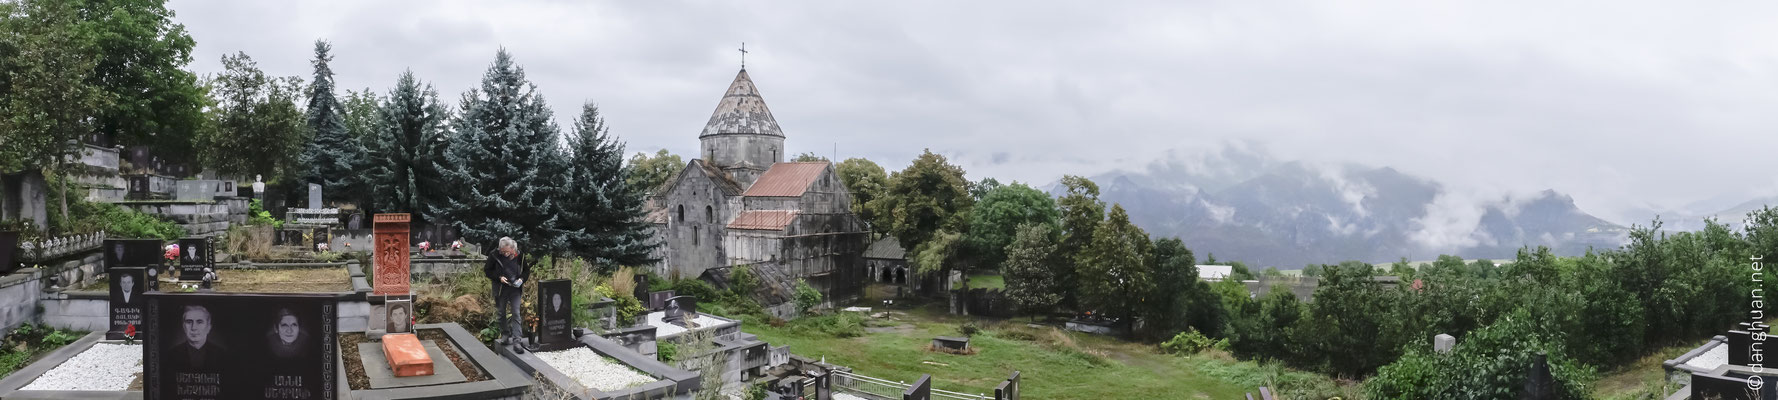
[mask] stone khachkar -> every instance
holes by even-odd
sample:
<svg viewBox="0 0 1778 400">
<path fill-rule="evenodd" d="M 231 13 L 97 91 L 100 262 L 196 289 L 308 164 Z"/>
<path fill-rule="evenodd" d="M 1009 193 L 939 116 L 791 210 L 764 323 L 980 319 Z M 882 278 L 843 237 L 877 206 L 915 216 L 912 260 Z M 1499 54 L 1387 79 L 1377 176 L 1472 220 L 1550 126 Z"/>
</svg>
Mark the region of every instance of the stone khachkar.
<svg viewBox="0 0 1778 400">
<path fill-rule="evenodd" d="M 144 346 L 142 399 L 151 400 L 174 399 L 337 399 L 340 386 L 337 341 L 337 296 L 330 294 L 309 294 L 175 293 L 147 292 L 142 337 Z"/>
<path fill-rule="evenodd" d="M 106 334 L 108 340 L 126 340 L 126 333 L 134 327 L 139 329 L 143 323 L 142 307 L 144 302 L 143 296 L 149 286 L 146 267 L 117 267 L 107 270 L 109 285 L 109 328 Z"/>
<path fill-rule="evenodd" d="M 924 374 L 907 389 L 903 392 L 902 400 L 931 400 L 931 374 Z"/>
<path fill-rule="evenodd" d="M 374 272 L 374 287 L 373 294 L 388 296 L 405 296 L 410 294 L 409 255 L 409 213 L 379 214 L 374 216 L 374 248 L 373 252 Z"/>
<path fill-rule="evenodd" d="M 564 279 L 539 282 L 536 314 L 540 325 L 533 330 L 540 351 L 552 351 L 580 345 L 573 333 L 573 312 L 572 281 Z"/>
<path fill-rule="evenodd" d="M 214 271 L 214 243 L 212 238 L 183 238 L 178 240 L 180 254 L 178 258 L 178 279 L 191 281 L 202 280 L 207 271 Z"/>
</svg>

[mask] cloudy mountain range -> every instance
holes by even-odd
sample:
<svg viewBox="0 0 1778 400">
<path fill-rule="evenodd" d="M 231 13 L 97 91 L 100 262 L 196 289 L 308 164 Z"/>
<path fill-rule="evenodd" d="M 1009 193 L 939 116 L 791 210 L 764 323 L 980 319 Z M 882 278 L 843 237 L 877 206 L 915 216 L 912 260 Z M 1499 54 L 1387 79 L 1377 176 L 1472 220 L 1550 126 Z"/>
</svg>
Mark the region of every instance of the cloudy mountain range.
<svg viewBox="0 0 1778 400">
<path fill-rule="evenodd" d="M 1219 260 L 1239 260 L 1251 265 L 1295 269 L 1311 263 L 1333 263 L 1345 260 L 1384 262 L 1400 259 L 1425 260 L 1452 253 L 1467 258 L 1510 259 L 1522 245 L 1546 245 L 1563 255 L 1579 255 L 1590 247 L 1614 248 L 1626 239 L 1627 228 L 1581 211 L 1570 196 L 1551 190 L 1525 195 L 1468 195 L 1430 180 L 1409 175 L 1388 167 L 1369 167 L 1356 164 L 1322 165 L 1278 161 L 1260 153 L 1236 147 L 1226 147 L 1212 154 L 1154 163 L 1140 171 L 1116 171 L 1089 177 L 1100 186 L 1102 200 L 1123 205 L 1137 224 L 1156 237 L 1179 236 L 1203 259 L 1211 253 Z M 1052 183 L 1047 190 L 1059 195 L 1061 187 Z"/>
</svg>

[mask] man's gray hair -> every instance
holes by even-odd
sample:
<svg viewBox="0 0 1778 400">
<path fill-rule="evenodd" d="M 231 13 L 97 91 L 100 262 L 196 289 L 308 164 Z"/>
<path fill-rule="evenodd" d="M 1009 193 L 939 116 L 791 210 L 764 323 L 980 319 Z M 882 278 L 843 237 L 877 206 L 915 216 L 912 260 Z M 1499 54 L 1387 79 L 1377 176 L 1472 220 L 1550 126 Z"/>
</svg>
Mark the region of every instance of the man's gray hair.
<svg viewBox="0 0 1778 400">
<path fill-rule="evenodd" d="M 506 250 L 510 250 L 513 252 L 518 252 L 518 246 L 512 238 L 508 237 L 503 237 L 498 240 L 498 245 L 499 249 Z"/>
</svg>

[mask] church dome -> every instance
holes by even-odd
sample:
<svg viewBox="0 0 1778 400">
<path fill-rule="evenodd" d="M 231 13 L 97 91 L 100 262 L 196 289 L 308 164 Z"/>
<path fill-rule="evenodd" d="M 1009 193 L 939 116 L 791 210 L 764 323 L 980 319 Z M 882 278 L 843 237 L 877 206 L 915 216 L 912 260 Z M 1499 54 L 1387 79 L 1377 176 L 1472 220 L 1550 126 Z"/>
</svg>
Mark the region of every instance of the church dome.
<svg viewBox="0 0 1778 400">
<path fill-rule="evenodd" d="M 699 137 L 730 134 L 750 134 L 783 137 L 784 135 L 745 69 L 742 69 L 731 84 Z"/>
</svg>

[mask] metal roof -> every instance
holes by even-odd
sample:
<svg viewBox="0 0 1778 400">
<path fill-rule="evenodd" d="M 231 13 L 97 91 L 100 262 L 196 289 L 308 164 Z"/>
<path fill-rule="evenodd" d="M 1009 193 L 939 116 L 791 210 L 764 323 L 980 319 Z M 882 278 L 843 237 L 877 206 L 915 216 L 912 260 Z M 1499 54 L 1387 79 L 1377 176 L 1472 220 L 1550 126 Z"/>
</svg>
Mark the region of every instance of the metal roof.
<svg viewBox="0 0 1778 400">
<path fill-rule="evenodd" d="M 699 137 L 723 134 L 757 134 L 783 137 L 783 133 L 745 69 L 742 69 L 731 84 Z"/>
<path fill-rule="evenodd" d="M 828 166 L 829 162 L 787 162 L 775 164 L 759 177 L 746 191 L 742 196 L 785 197 L 794 197 L 801 196 L 821 174 Z"/>
<path fill-rule="evenodd" d="M 905 259 L 906 250 L 900 244 L 898 239 L 892 236 L 889 236 L 872 243 L 867 249 L 864 254 L 864 258 L 887 259 Z"/>
<path fill-rule="evenodd" d="M 795 218 L 798 212 L 790 210 L 755 210 L 743 212 L 727 225 L 728 229 L 776 230 L 781 230 L 788 226 Z"/>
</svg>

